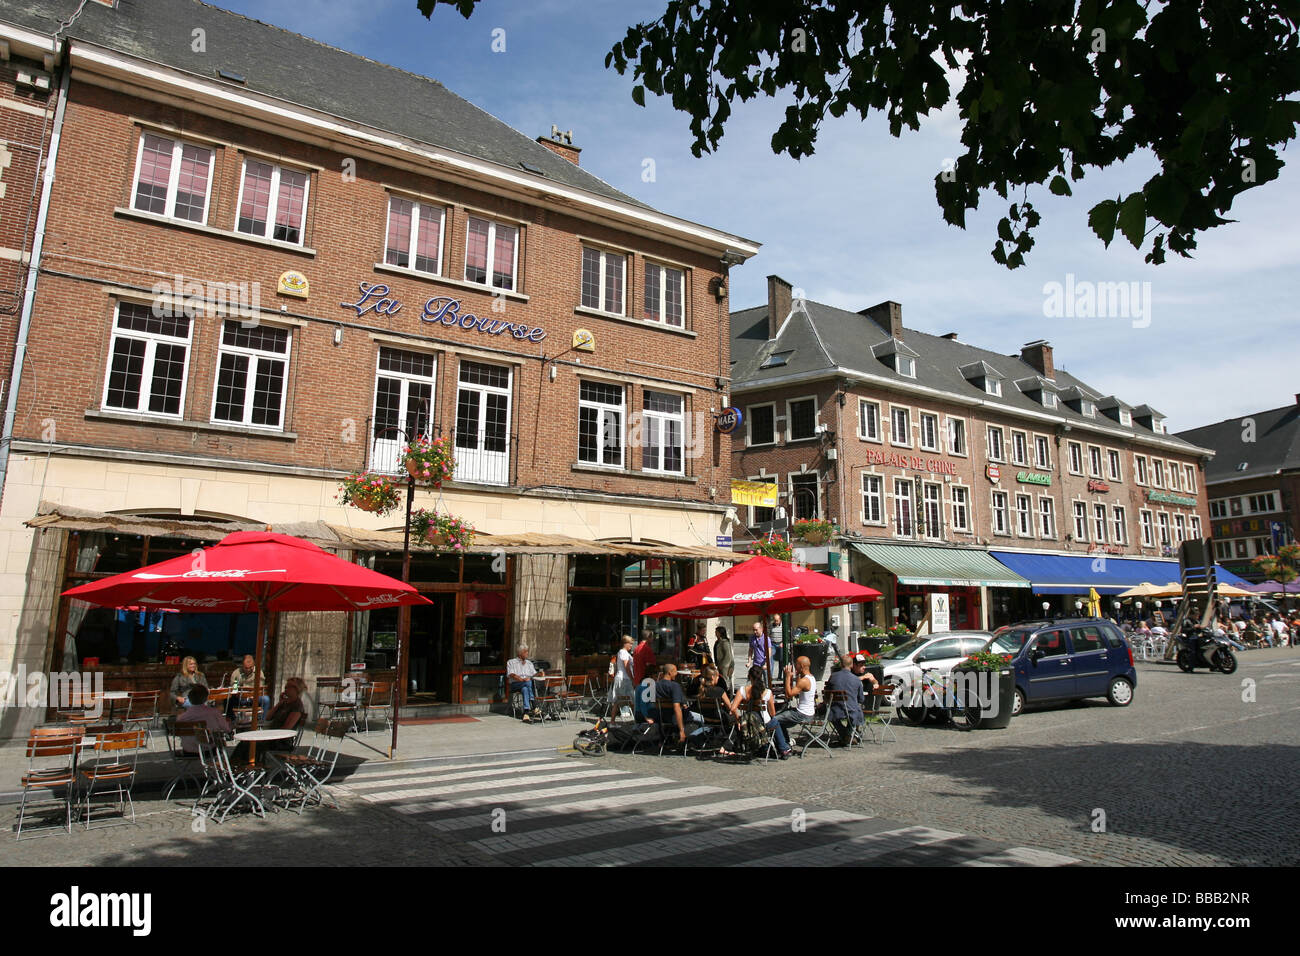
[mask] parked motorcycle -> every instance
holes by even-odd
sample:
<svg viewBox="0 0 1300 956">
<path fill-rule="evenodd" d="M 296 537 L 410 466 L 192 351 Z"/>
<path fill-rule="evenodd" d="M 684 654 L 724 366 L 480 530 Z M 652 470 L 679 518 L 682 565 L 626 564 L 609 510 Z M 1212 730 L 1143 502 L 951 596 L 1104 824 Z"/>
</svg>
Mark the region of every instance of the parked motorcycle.
<svg viewBox="0 0 1300 956">
<path fill-rule="evenodd" d="M 1211 670 L 1218 670 L 1225 674 L 1233 674 L 1237 668 L 1237 660 L 1228 641 L 1203 628 L 1193 628 L 1177 636 L 1176 663 L 1183 672 L 1191 673 L 1198 667 L 1205 667 Z"/>
</svg>

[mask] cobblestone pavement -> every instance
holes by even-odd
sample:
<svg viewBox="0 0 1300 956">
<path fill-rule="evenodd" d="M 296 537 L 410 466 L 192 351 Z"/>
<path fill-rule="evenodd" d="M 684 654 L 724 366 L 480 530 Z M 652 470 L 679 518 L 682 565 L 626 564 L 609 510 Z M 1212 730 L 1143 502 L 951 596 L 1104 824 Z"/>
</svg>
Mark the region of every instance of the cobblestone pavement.
<svg viewBox="0 0 1300 956">
<path fill-rule="evenodd" d="M 685 783 L 707 782 L 791 801 L 964 833 L 987 840 L 1025 844 L 1098 865 L 1295 865 L 1300 862 L 1300 648 L 1241 653 L 1239 671 L 1230 676 L 1202 671 L 1185 675 L 1172 666 L 1140 663 L 1134 702 L 1122 709 L 1098 700 L 1025 712 L 1004 731 L 966 731 L 954 728 L 896 726 L 897 740 L 848 752 L 809 754 L 805 759 L 751 766 L 664 758 L 655 762 L 655 772 Z M 611 754 L 605 759 L 611 767 L 644 767 L 647 758 Z"/>
<path fill-rule="evenodd" d="M 1183 674 L 1172 667 L 1142 664 L 1133 705 L 1119 709 L 1098 701 L 1026 712 L 1002 732 L 898 725 L 896 741 L 764 765 L 649 756 L 559 757 L 549 754 L 517 755 L 500 762 L 365 765 L 334 788 L 340 807 L 231 819 L 222 824 L 195 822 L 186 808 L 151 797 L 138 802 L 138 825 L 6 842 L 0 862 L 11 865 L 171 865 L 198 858 L 206 865 L 243 865 L 254 852 L 259 861 L 298 864 L 578 865 L 613 862 L 678 865 L 759 862 L 785 864 L 857 863 L 1183 865 L 1294 865 L 1299 862 L 1300 650 L 1243 653 L 1237 674 Z M 17 807 L 0 805 L 0 827 L 10 834 Z"/>
</svg>

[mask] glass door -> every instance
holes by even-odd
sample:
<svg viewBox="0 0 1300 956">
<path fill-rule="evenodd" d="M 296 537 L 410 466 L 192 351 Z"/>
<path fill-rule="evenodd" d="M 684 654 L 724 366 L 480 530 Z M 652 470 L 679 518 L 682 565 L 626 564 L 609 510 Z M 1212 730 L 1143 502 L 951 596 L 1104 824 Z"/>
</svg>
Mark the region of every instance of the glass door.
<svg viewBox="0 0 1300 956">
<path fill-rule="evenodd" d="M 511 368 L 461 360 L 457 401 L 455 480 L 460 481 L 498 485 L 509 484 L 509 417 Z"/>
</svg>

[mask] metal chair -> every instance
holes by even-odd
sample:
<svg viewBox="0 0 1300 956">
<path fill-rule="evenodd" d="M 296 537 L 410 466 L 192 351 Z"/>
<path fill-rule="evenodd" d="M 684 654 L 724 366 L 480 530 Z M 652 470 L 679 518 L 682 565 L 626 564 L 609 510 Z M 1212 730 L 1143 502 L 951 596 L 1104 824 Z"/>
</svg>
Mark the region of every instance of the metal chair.
<svg viewBox="0 0 1300 956">
<path fill-rule="evenodd" d="M 194 772 L 197 767 L 202 774 L 201 756 L 194 739 L 197 730 L 206 730 L 206 725 L 201 721 L 176 721 L 173 717 L 162 721 L 168 747 L 178 772 L 173 776 L 164 789 L 164 800 L 169 802 L 176 786 L 180 784 L 189 792 L 184 780 L 190 780 L 200 787 L 199 776 Z M 184 745 L 187 741 L 194 745 L 194 750 L 187 750 Z"/>
<path fill-rule="evenodd" d="M 584 675 L 571 675 L 567 677 L 561 696 L 563 705 L 576 716 L 581 709 L 584 701 L 588 700 L 588 693 L 587 688 L 588 676 Z"/>
<path fill-rule="evenodd" d="M 609 683 L 605 678 L 609 676 L 593 670 L 587 672 L 586 688 L 590 699 L 590 708 L 599 715 L 604 715 L 608 710 L 610 689 Z"/>
<path fill-rule="evenodd" d="M 826 707 L 827 719 L 830 729 L 836 733 L 837 737 L 843 740 L 842 724 L 850 723 L 850 719 L 846 717 L 835 719 L 830 718 L 831 709 L 837 706 L 847 715 L 850 695 L 847 691 L 827 688 L 824 693 Z M 863 722 L 855 723 L 849 728 L 847 747 L 851 747 L 862 740 L 862 734 L 865 718 Z"/>
<path fill-rule="evenodd" d="M 892 724 L 897 716 L 899 686 L 891 683 L 887 683 L 870 689 L 870 699 L 873 705 L 871 709 L 864 709 L 865 725 L 872 735 L 873 742 L 883 742 L 886 734 L 896 743 L 897 738 L 893 730 Z M 881 732 L 880 740 L 875 739 L 877 726 Z"/>
<path fill-rule="evenodd" d="M 134 806 L 131 793 L 135 778 L 139 752 L 145 745 L 147 730 L 132 730 L 97 736 L 94 744 L 95 760 L 91 767 L 81 769 L 80 776 L 86 783 L 84 807 L 84 825 L 87 830 L 92 827 L 93 817 L 91 802 L 96 795 L 97 786 L 103 783 L 109 784 L 111 788 L 99 791 L 98 796 L 117 795 L 121 823 L 104 825 L 109 826 L 135 822 Z M 130 807 L 130 821 L 126 820 L 126 808 Z"/>
<path fill-rule="evenodd" d="M 281 788 L 281 797 L 285 802 L 286 809 L 293 809 L 292 803 L 298 803 L 295 812 L 301 814 L 310 800 L 322 805 L 325 786 L 335 771 L 343 739 L 348 735 L 349 723 L 346 719 L 338 720 L 319 718 L 315 726 L 315 738 L 312 745 L 304 753 L 271 753 L 267 759 L 274 766 L 267 780 L 268 784 L 283 775 L 289 786 Z"/>
<path fill-rule="evenodd" d="M 545 677 L 544 682 L 544 688 L 540 695 L 536 696 L 534 702 L 534 707 L 541 712 L 543 721 L 547 719 L 565 720 L 564 700 L 565 678 L 561 677 Z"/>
<path fill-rule="evenodd" d="M 686 744 L 678 740 L 678 731 L 676 721 L 676 711 L 673 701 L 663 697 L 656 699 L 655 722 L 659 729 L 659 755 L 661 756 L 668 750 L 676 749 L 680 746 L 684 756 L 686 751 Z M 683 729 L 686 725 L 685 714 L 685 706 L 683 706 Z M 637 752 L 635 745 L 632 753 Z"/>
<path fill-rule="evenodd" d="M 734 744 L 735 727 L 729 717 L 729 712 L 724 709 L 720 698 L 713 698 L 701 695 L 696 702 L 696 709 L 704 718 L 704 726 L 711 745 L 716 742 L 717 746 L 706 746 L 696 743 L 696 753 L 726 749 L 728 744 Z M 688 735 L 685 754 L 689 755 L 694 737 Z"/>
<path fill-rule="evenodd" d="M 72 724 L 90 724 L 102 718 L 104 701 L 101 693 L 86 692 L 72 695 L 67 709 L 61 708 L 55 712 L 59 720 Z"/>
<path fill-rule="evenodd" d="M 741 735 L 745 742 L 748 756 L 754 759 L 761 751 L 765 765 L 773 754 L 778 754 L 774 734 L 766 726 L 769 719 L 766 706 L 760 701 L 745 701 L 742 705 Z"/>
<path fill-rule="evenodd" d="M 393 692 L 393 681 L 375 681 L 369 684 L 363 707 L 363 719 L 364 732 L 369 733 L 369 722 L 371 711 L 378 711 L 383 718 L 385 729 L 391 729 L 392 721 L 392 710 L 394 701 Z"/>
<path fill-rule="evenodd" d="M 127 730 L 141 730 L 145 734 L 146 746 L 150 746 L 152 741 L 152 726 L 158 715 L 158 701 L 162 691 L 129 692 L 127 713 L 122 722 Z"/>
<path fill-rule="evenodd" d="M 807 722 L 803 722 L 792 725 L 790 745 L 793 750 L 797 746 L 793 732 L 798 731 L 798 756 L 802 757 L 812 745 L 819 745 L 828 755 L 833 757 L 829 745 L 829 734 L 833 732 L 829 716 L 829 708 L 824 700 L 819 711 L 815 711 L 813 719 Z"/>
<path fill-rule="evenodd" d="M 21 839 L 24 821 L 29 805 L 29 795 L 33 793 L 50 793 L 49 804 L 63 806 L 63 827 L 47 826 L 35 828 L 40 833 L 62 828 L 70 835 L 75 788 L 75 769 L 78 752 L 82 742 L 80 731 L 69 728 L 36 728 L 29 736 L 26 749 L 28 768 L 21 778 L 22 794 L 17 823 L 16 839 Z M 64 792 L 62 797 L 56 797 L 53 792 L 60 789 Z"/>
<path fill-rule="evenodd" d="M 206 731 L 200 735 L 200 745 L 217 789 L 213 803 L 205 811 L 207 816 L 222 823 L 232 810 L 246 800 L 252 813 L 265 817 L 265 807 L 253 789 L 261 783 L 267 771 L 254 765 L 233 765 L 223 743 L 210 732 Z"/>
</svg>

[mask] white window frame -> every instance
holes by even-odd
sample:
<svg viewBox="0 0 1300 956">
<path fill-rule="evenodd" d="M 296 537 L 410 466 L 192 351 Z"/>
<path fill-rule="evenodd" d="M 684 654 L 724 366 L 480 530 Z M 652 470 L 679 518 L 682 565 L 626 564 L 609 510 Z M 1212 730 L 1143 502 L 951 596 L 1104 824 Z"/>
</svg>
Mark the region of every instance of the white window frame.
<svg viewBox="0 0 1300 956">
<path fill-rule="evenodd" d="M 1156 514 L 1156 520 L 1159 544 L 1161 548 L 1172 547 L 1172 530 L 1168 512 L 1162 510 Z"/>
<path fill-rule="evenodd" d="M 641 293 L 643 320 L 665 325 L 670 328 L 684 329 L 688 326 L 687 315 L 687 270 L 679 266 L 669 265 L 648 259 L 644 261 L 643 276 L 643 284 Z M 667 275 L 669 271 L 680 273 L 680 301 L 681 311 L 680 322 L 669 321 L 667 308 L 668 300 L 667 294 L 668 286 Z M 659 318 L 652 318 L 645 315 L 645 294 L 649 287 L 648 274 L 651 269 L 659 269 L 659 299 L 658 306 Z M 628 284 L 625 280 L 625 295 Z"/>
<path fill-rule="evenodd" d="M 1058 400 L 1056 392 L 1049 389 L 1043 389 L 1041 393 L 1042 397 L 1042 404 L 1044 408 L 1055 409 L 1058 407 Z"/>
<path fill-rule="evenodd" d="M 250 235 L 276 242 L 283 242 L 290 245 L 304 246 L 308 205 L 311 193 L 311 173 L 307 170 L 285 166 L 255 157 L 244 156 L 240 174 L 240 183 L 235 211 L 235 231 L 245 235 Z M 248 166 L 250 162 L 272 167 L 271 184 L 267 210 L 267 219 L 262 233 L 240 229 L 240 217 L 248 176 Z M 297 241 L 286 239 L 278 239 L 273 236 L 282 182 L 282 175 L 285 171 L 303 176 L 305 180 L 300 221 L 297 226 L 299 237 Z"/>
<path fill-rule="evenodd" d="M 989 425 L 986 431 L 986 439 L 988 450 L 988 460 L 992 462 L 1006 462 L 1003 430 L 1001 426 L 995 426 Z M 997 435 L 996 450 L 994 446 L 993 435 Z"/>
<path fill-rule="evenodd" d="M 748 523 L 751 527 L 774 520 L 776 507 L 748 506 L 749 516 Z M 748 476 L 747 481 L 771 484 L 777 476 L 766 475 Z M 760 509 L 771 513 L 767 518 L 760 520 L 757 513 Z M 778 498 L 779 496 L 779 482 L 775 482 L 778 486 Z"/>
<path fill-rule="evenodd" d="M 1128 541 L 1127 537 L 1126 510 L 1122 505 L 1111 505 L 1111 516 L 1113 524 L 1113 540 L 1116 545 L 1126 545 Z"/>
<path fill-rule="evenodd" d="M 816 395 L 803 395 L 786 400 L 786 442 L 811 440 L 817 438 L 820 413 L 819 401 Z M 793 430 L 794 422 L 793 405 L 802 402 L 811 402 L 813 406 L 813 430 L 811 434 L 796 437 Z"/>
<path fill-rule="evenodd" d="M 940 416 L 936 413 L 919 411 L 919 449 L 938 453 L 940 449 L 939 443 L 940 439 L 939 430 Z M 932 440 L 928 445 L 926 442 L 926 425 L 927 419 L 933 423 Z"/>
<path fill-rule="evenodd" d="M 1164 467 L 1165 463 L 1163 459 L 1155 458 L 1152 461 L 1152 486 L 1158 489 L 1163 489 L 1165 485 Z"/>
<path fill-rule="evenodd" d="M 1020 466 L 1029 467 L 1030 463 L 1029 450 L 1029 436 L 1027 432 L 1018 430 L 1011 430 L 1012 458 L 1012 463 Z"/>
<path fill-rule="evenodd" d="M 1168 469 L 1168 486 L 1170 490 L 1177 491 L 1181 491 L 1181 467 L 1179 463 L 1170 459 L 1167 463 Z"/>
<path fill-rule="evenodd" d="M 213 423 L 242 426 L 251 429 L 278 432 L 285 431 L 285 409 L 289 384 L 290 361 L 293 347 L 293 329 L 262 323 L 268 327 L 281 328 L 286 334 L 286 347 L 283 353 L 274 352 L 224 343 L 227 324 L 242 325 L 238 319 L 224 319 L 218 331 L 218 353 L 215 372 L 210 418 Z M 227 355 L 243 356 L 249 360 L 244 389 L 245 393 L 243 416 L 239 419 L 219 419 L 216 415 L 219 383 L 221 378 L 222 358 Z M 255 391 L 254 387 L 262 360 L 283 363 L 282 382 L 277 425 L 254 424 L 251 420 Z"/>
<path fill-rule="evenodd" d="M 113 313 L 113 318 L 100 407 L 108 411 L 126 412 L 166 419 L 183 419 L 188 387 L 188 376 L 192 355 L 195 318 L 184 317 L 188 334 L 183 338 L 166 334 L 119 328 L 122 305 L 129 305 L 149 310 L 143 303 L 126 300 L 118 301 Z M 179 409 L 175 413 L 150 411 L 148 406 L 158 344 L 183 345 L 185 349 L 185 361 L 181 380 Z M 117 343 L 120 339 L 139 340 L 146 343 L 140 377 L 140 385 L 135 408 L 108 404 L 108 395 Z"/>
<path fill-rule="evenodd" d="M 1132 421 L 1131 412 L 1126 409 L 1120 408 L 1119 411 L 1119 423 L 1125 427 L 1132 427 Z"/>
<path fill-rule="evenodd" d="M 1108 449 L 1107 453 L 1110 481 L 1122 482 L 1122 457 L 1119 451 L 1114 449 Z"/>
<path fill-rule="evenodd" d="M 1072 504 L 1072 508 L 1074 524 L 1074 537 L 1076 541 L 1085 542 L 1089 541 L 1088 525 L 1089 519 L 1087 503 L 1076 499 Z"/>
<path fill-rule="evenodd" d="M 1043 435 L 1034 434 L 1035 458 L 1035 467 L 1040 470 L 1051 470 L 1051 450 L 1049 438 Z"/>
<path fill-rule="evenodd" d="M 614 251 L 593 245 L 583 245 L 580 260 L 580 278 L 579 301 L 584 308 L 626 317 L 629 280 L 629 264 L 630 258 L 626 253 Z M 605 307 L 607 295 L 607 285 L 609 274 L 609 262 L 616 258 L 623 263 L 620 309 L 612 311 Z M 599 275 L 597 285 L 597 305 L 592 306 L 582 301 L 583 290 L 586 284 L 587 252 L 596 253 L 599 257 Z"/>
<path fill-rule="evenodd" d="M 986 377 L 984 381 L 984 389 L 985 393 L 992 396 L 1001 397 L 1002 393 L 1001 384 L 1001 380 L 994 377 Z"/>
<path fill-rule="evenodd" d="M 957 416 L 946 416 L 945 431 L 945 440 L 948 453 L 953 456 L 964 457 L 969 457 L 969 446 L 965 419 Z M 961 449 L 957 450 L 954 446 L 953 435 L 954 425 L 959 432 Z"/>
<path fill-rule="evenodd" d="M 577 424 L 578 451 L 577 461 L 586 466 L 620 470 L 627 469 L 628 460 L 626 435 L 628 419 L 627 410 L 629 385 L 596 379 L 585 380 L 591 384 L 618 388 L 621 392 L 619 405 L 582 397 L 582 388 L 583 380 L 580 379 L 578 393 L 579 418 Z M 583 407 L 596 411 L 600 429 L 601 439 L 598 443 L 598 461 L 592 461 L 582 458 L 581 437 L 581 414 Z M 616 412 L 618 416 L 618 463 L 605 462 L 605 449 L 609 447 L 604 440 L 606 429 L 606 413 Z"/>
<path fill-rule="evenodd" d="M 1092 512 L 1094 541 L 1099 544 L 1103 544 L 1107 543 L 1107 522 L 1108 518 L 1105 504 L 1100 502 L 1093 502 Z"/>
<path fill-rule="evenodd" d="M 1020 537 L 1034 537 L 1036 522 L 1032 495 L 1021 493 L 1015 493 L 1015 522 L 1014 533 Z"/>
<path fill-rule="evenodd" d="M 890 430 L 890 444 L 895 446 L 912 448 L 910 407 L 890 404 L 891 417 Z M 905 441 L 899 441 L 895 419 L 895 415 L 901 412 L 905 419 L 905 426 L 902 430 L 904 434 Z"/>
<path fill-rule="evenodd" d="M 456 373 L 455 412 L 456 432 L 454 442 L 457 457 L 454 480 L 477 484 L 504 485 L 509 481 L 512 415 L 515 379 L 513 366 L 484 362 L 476 358 L 460 357 Z M 486 449 L 489 396 L 504 397 L 505 417 L 504 428 L 505 450 L 495 451 Z M 476 419 L 473 423 L 475 444 L 470 446 L 460 444 L 467 437 L 461 428 L 460 410 L 462 397 L 467 393 L 477 395 Z M 464 380 L 464 375 L 473 365 L 505 372 L 506 386 Z"/>
<path fill-rule="evenodd" d="M 894 369 L 900 376 L 912 379 L 916 379 L 916 363 L 914 357 L 898 352 L 894 352 Z"/>
<path fill-rule="evenodd" d="M 1155 525 L 1153 512 L 1147 509 L 1140 509 L 1139 513 L 1141 533 L 1142 546 L 1149 548 L 1155 547 Z"/>
<path fill-rule="evenodd" d="M 1054 509 L 1053 498 L 1044 496 L 1039 498 L 1039 515 L 1042 539 L 1052 540 L 1056 538 Z"/>
<path fill-rule="evenodd" d="M 1068 469 L 1070 474 L 1083 476 L 1084 470 L 1083 447 L 1081 443 L 1072 441 L 1068 443 Z"/>
<path fill-rule="evenodd" d="M 964 485 L 952 485 L 950 489 L 950 504 L 952 516 L 951 523 L 952 531 L 960 533 L 971 533 L 971 525 L 970 502 L 971 502 L 970 489 Z"/>
<path fill-rule="evenodd" d="M 1135 484 L 1146 487 L 1148 484 L 1150 475 L 1148 465 L 1148 461 L 1146 455 L 1134 455 L 1135 469 Z"/>
<path fill-rule="evenodd" d="M 916 521 L 914 491 L 915 479 L 895 477 L 893 481 L 893 537 L 911 540 L 916 537 Z M 900 507 L 901 502 L 906 502 L 908 518 L 908 527 L 906 531 L 899 530 L 902 522 L 902 513 Z M 899 492 L 900 485 L 907 485 L 906 493 Z"/>
<path fill-rule="evenodd" d="M 993 534 L 1010 536 L 1012 532 L 1010 522 L 1010 512 L 1007 491 L 991 490 L 991 529 Z M 997 528 L 1000 520 L 1002 529 Z"/>
<path fill-rule="evenodd" d="M 211 193 L 216 171 L 216 150 L 209 146 L 144 129 L 139 137 L 136 162 L 131 191 L 131 208 L 152 215 L 160 215 L 183 222 L 206 225 L 211 211 Z M 172 143 L 172 154 L 164 212 L 154 213 L 136 205 L 139 189 L 145 139 L 148 135 Z M 182 151 L 185 145 L 206 151 L 209 157 L 207 182 L 204 199 L 203 217 L 199 220 L 177 217 L 175 211 L 181 165 Z"/>
<path fill-rule="evenodd" d="M 1096 406 L 1095 402 L 1085 399 L 1081 399 L 1080 404 L 1080 413 L 1083 417 L 1094 418 L 1096 413 Z"/>
<path fill-rule="evenodd" d="M 481 216 L 469 215 L 466 219 L 464 266 L 463 280 L 477 286 L 482 286 L 488 290 L 518 291 L 519 287 L 518 264 L 520 247 L 523 237 L 523 228 L 518 224 L 498 221 Z M 515 234 L 510 275 L 511 281 L 509 286 L 498 286 L 493 283 L 496 251 L 496 233 L 498 226 L 514 230 Z M 487 223 L 488 231 L 486 242 L 485 277 L 482 282 L 468 278 L 468 247 L 471 229 L 476 221 Z"/>
<path fill-rule="evenodd" d="M 780 434 L 778 429 L 775 402 L 766 402 L 746 406 L 746 447 L 767 447 L 776 445 Z M 760 443 L 754 441 L 753 434 L 753 419 L 752 414 L 754 409 L 768 407 L 772 409 L 772 441 Z"/>
<path fill-rule="evenodd" d="M 384 230 L 384 249 L 382 263 L 397 268 L 407 268 L 423 274 L 442 276 L 444 269 L 445 259 L 447 211 L 445 206 L 428 203 L 398 195 L 390 195 Z M 388 241 L 392 218 L 393 204 L 398 201 L 411 203 L 411 233 L 406 251 L 408 265 L 404 266 L 388 261 L 389 248 Z M 439 235 L 437 255 L 437 266 L 433 271 L 421 269 L 416 265 L 418 244 L 422 225 L 421 212 L 427 209 L 435 209 L 438 213 L 438 229 Z"/>
<path fill-rule="evenodd" d="M 1173 517 L 1174 537 L 1175 543 L 1180 544 L 1187 540 L 1187 523 L 1186 516 L 1181 513 L 1175 513 Z"/>
<path fill-rule="evenodd" d="M 372 417 L 377 418 L 380 378 L 396 379 L 400 384 L 400 397 L 397 410 L 398 427 L 405 429 L 410 418 L 410 384 L 415 383 L 429 385 L 430 398 L 426 428 L 431 431 L 438 405 L 438 384 L 439 356 L 418 350 L 386 345 L 376 350 L 375 363 L 375 375 L 371 406 Z M 400 452 L 405 442 L 403 435 L 395 434 L 390 437 L 376 438 L 373 430 L 379 427 L 377 420 L 372 420 L 372 428 L 368 438 L 370 444 L 368 458 L 370 470 L 386 473 L 392 473 L 400 469 Z M 395 352 L 417 354 L 428 358 L 431 363 L 430 376 L 381 368 L 383 349 L 390 349 Z M 377 461 L 378 445 L 381 441 L 393 448 L 393 459 L 389 461 Z"/>
<path fill-rule="evenodd" d="M 921 536 L 925 539 L 937 541 L 942 539 L 942 520 L 944 511 L 943 504 L 942 485 L 934 482 L 922 482 L 922 515 L 924 519 L 925 529 Z M 939 527 L 935 528 L 930 520 L 932 511 Z"/>
<path fill-rule="evenodd" d="M 1189 530 L 1194 540 L 1202 540 L 1202 525 L 1199 515 L 1191 515 L 1189 518 Z"/>
<path fill-rule="evenodd" d="M 1188 463 L 1183 465 L 1184 469 L 1185 486 L 1187 491 L 1194 494 L 1197 492 L 1196 467 L 1192 464 Z"/>
<path fill-rule="evenodd" d="M 881 404 L 878 402 L 859 398 L 859 407 L 858 437 L 862 440 L 878 443 L 883 443 L 881 432 Z M 868 407 L 873 408 L 875 413 L 874 424 L 874 429 L 870 430 L 866 428 L 870 417 L 865 413 Z"/>
<path fill-rule="evenodd" d="M 883 488 L 884 476 L 870 472 L 864 472 L 861 477 L 863 504 L 861 518 L 863 526 L 884 526 L 886 522 L 884 514 L 884 499 Z M 877 518 L 872 519 L 869 512 L 868 505 L 868 500 L 874 500 Z M 874 491 L 869 490 L 869 485 L 874 485 Z"/>
<path fill-rule="evenodd" d="M 642 436 L 642 451 L 640 470 L 651 474 L 684 475 L 688 437 L 686 433 L 687 401 L 685 394 L 646 388 L 642 392 L 640 432 Z M 662 467 L 667 457 L 665 450 L 671 447 L 664 438 L 667 433 L 667 426 L 676 422 L 677 428 L 680 467 L 673 469 Z M 646 409 L 645 402 L 650 394 L 666 396 L 677 400 L 680 404 L 677 413 Z M 657 466 L 647 466 L 644 460 L 651 450 L 650 437 L 652 422 L 658 424 L 655 429 L 660 439 Z"/>
<path fill-rule="evenodd" d="M 1104 466 L 1101 447 L 1096 445 L 1088 445 L 1088 473 L 1090 477 L 1100 479 L 1104 477 L 1103 470 Z"/>
</svg>

